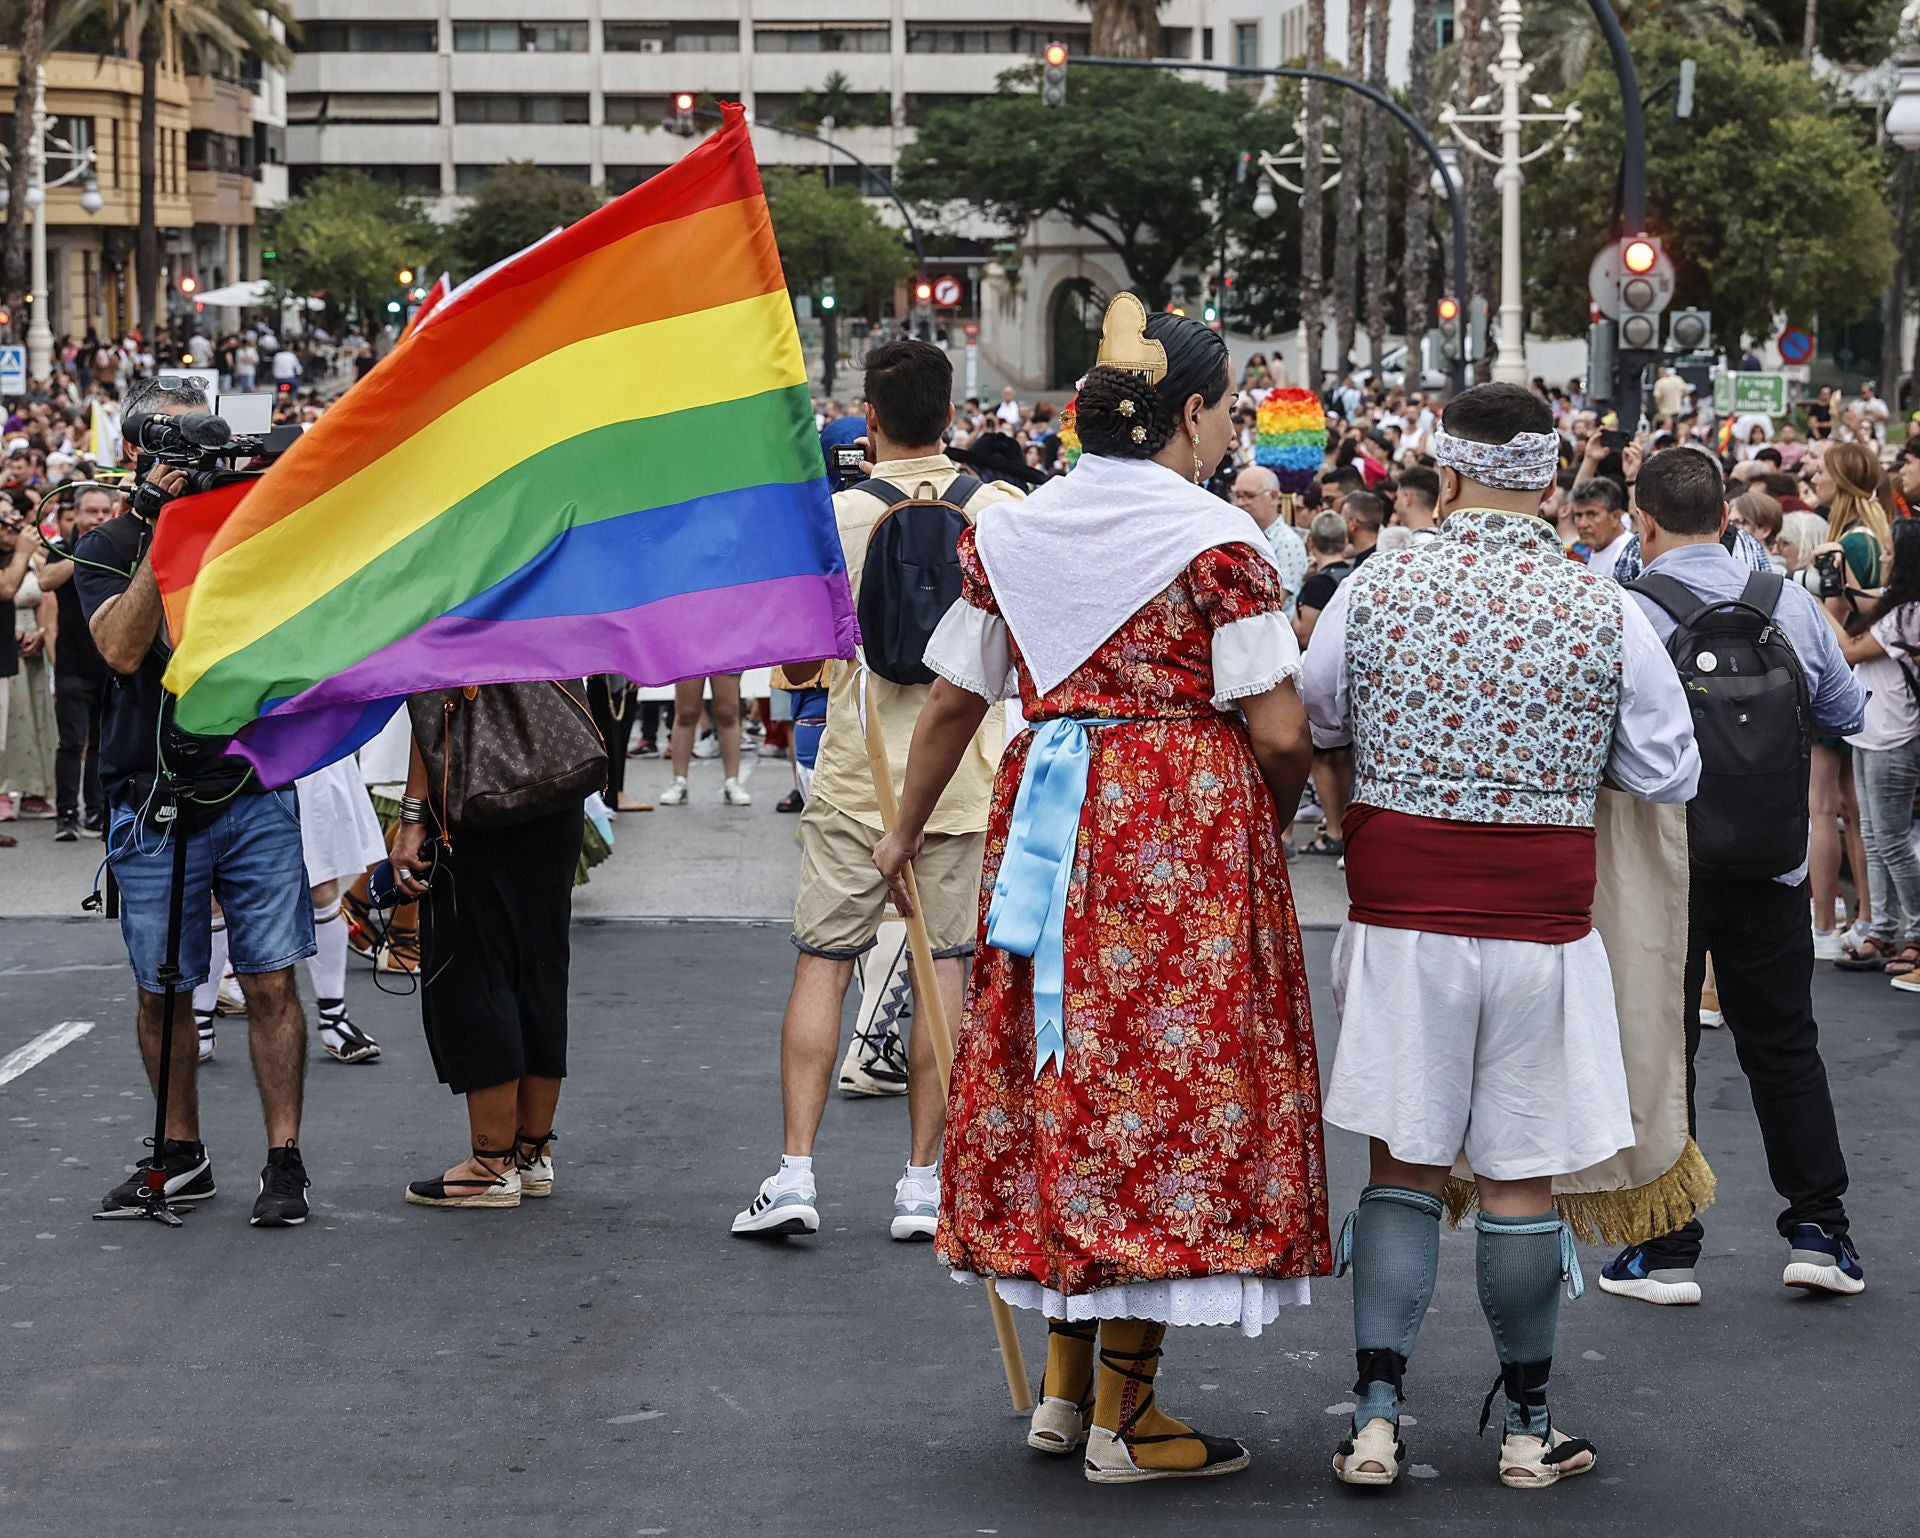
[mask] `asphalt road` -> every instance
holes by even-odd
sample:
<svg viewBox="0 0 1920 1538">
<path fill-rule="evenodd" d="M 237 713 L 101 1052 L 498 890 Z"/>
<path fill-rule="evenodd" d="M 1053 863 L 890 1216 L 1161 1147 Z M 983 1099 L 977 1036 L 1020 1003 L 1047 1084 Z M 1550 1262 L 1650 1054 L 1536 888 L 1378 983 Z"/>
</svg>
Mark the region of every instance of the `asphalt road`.
<svg viewBox="0 0 1920 1538">
<path fill-rule="evenodd" d="M 1919 1000 L 1827 970 L 1819 982 L 1832 1076 L 1854 1174 L 1852 1209 L 1872 1289 L 1856 1301 L 1818 1301 L 1785 1292 L 1758 1138 L 1726 1037 L 1710 1035 L 1702 1059 L 1703 1138 L 1720 1176 L 1698 1309 L 1659 1310 L 1590 1293 L 1563 1313 L 1554 1401 L 1559 1422 L 1602 1448 L 1597 1474 L 1546 1493 L 1505 1492 L 1492 1478 L 1496 1446 L 1472 1431 L 1494 1361 L 1470 1282 L 1471 1233 L 1444 1236 L 1441 1286 L 1410 1380 L 1411 1477 L 1384 1495 L 1338 1488 L 1325 1471 L 1352 1383 L 1347 1283 L 1327 1281 L 1259 1341 L 1216 1330 L 1176 1335 L 1161 1383 L 1169 1407 L 1253 1447 L 1252 1470 L 1235 1478 L 1127 1489 L 1088 1487 L 1072 1466 L 1027 1452 L 1006 1400 L 985 1307 L 942 1275 L 927 1248 L 890 1244 L 884 1225 L 905 1142 L 902 1103 L 835 1101 L 817 1154 L 827 1228 L 815 1239 L 760 1247 L 725 1232 L 777 1153 L 776 1031 L 791 955 L 778 926 L 616 924 L 576 926 L 573 1075 L 561 1107 L 557 1196 L 512 1212 L 442 1213 L 403 1206 L 404 1181 L 441 1170 L 463 1146 L 459 1108 L 432 1080 L 413 1004 L 352 980 L 356 1014 L 388 1047 L 381 1065 L 347 1069 L 313 1052 L 305 1144 L 315 1216 L 304 1230 L 254 1231 L 245 1224 L 263 1143 L 241 1032 L 230 1029 L 203 1081 L 204 1123 L 223 1190 L 176 1231 L 88 1217 L 132 1160 L 151 1113 L 137 1073 L 118 938 L 103 923 L 0 921 L 0 1060 L 64 1020 L 93 1028 L 0 1087 L 0 1528 L 6 1538 L 487 1534 L 524 1538 L 659 1534 L 1087 1534 L 1376 1532 L 1738 1535 L 1821 1532 L 1876 1538 L 1915 1531 L 1902 1470 L 1914 1448 Z M 1362 1184 L 1359 1140 L 1331 1135 L 1337 1212 Z M 1310 936 L 1325 1060 L 1335 1037 L 1321 931 Z M 1042 1334 L 1030 1318 L 1022 1329 L 1036 1373 Z"/>
</svg>

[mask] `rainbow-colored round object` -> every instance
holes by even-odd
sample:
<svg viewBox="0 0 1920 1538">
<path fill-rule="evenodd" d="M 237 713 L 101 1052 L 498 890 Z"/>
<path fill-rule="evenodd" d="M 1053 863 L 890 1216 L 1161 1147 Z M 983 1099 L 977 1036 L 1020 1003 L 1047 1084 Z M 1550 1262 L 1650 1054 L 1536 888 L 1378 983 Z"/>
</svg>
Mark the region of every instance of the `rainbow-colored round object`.
<svg viewBox="0 0 1920 1538">
<path fill-rule="evenodd" d="M 1270 391 L 1258 408 L 1256 420 L 1256 464 L 1275 470 L 1283 493 L 1298 493 L 1310 485 L 1324 460 L 1327 438 L 1325 409 L 1315 393 L 1299 387 Z"/>
<path fill-rule="evenodd" d="M 1082 445 L 1077 429 L 1077 397 L 1067 403 L 1060 414 L 1058 433 L 1060 439 L 1064 466 L 1068 470 L 1074 469 L 1082 453 Z"/>
</svg>

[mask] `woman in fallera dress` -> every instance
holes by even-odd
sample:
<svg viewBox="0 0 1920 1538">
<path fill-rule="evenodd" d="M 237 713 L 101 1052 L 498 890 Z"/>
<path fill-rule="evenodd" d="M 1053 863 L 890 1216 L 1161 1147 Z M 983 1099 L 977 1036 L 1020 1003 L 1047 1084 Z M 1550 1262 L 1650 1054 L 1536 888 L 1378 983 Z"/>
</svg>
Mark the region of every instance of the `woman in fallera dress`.
<svg viewBox="0 0 1920 1538">
<path fill-rule="evenodd" d="M 1083 458 L 1024 502 L 987 510 L 960 544 L 965 589 L 927 650 L 936 681 L 914 737 L 897 830 L 875 854 L 899 901 L 924 822 L 989 701 L 1018 697 L 1029 726 L 1000 763 L 983 877 L 984 945 L 975 962 L 951 1086 L 937 1252 L 961 1282 L 992 1278 L 1005 1301 L 1047 1317 L 1050 1348 L 1028 1445 L 1065 1456 L 1084 1446 L 1087 1478 L 1110 1483 L 1233 1472 L 1249 1462 L 1240 1442 L 1191 1430 L 1156 1404 L 1154 1377 L 1168 1325 L 1236 1325 L 1254 1335 L 1331 1267 L 1319 1093 L 1305 969 L 1281 841 L 1309 771 L 1309 731 L 1294 682 L 1300 663 L 1272 556 L 1251 517 L 1202 489 L 1232 442 L 1228 350 L 1211 329 L 1120 295 L 1109 309 L 1098 361 L 1077 396 Z"/>
</svg>

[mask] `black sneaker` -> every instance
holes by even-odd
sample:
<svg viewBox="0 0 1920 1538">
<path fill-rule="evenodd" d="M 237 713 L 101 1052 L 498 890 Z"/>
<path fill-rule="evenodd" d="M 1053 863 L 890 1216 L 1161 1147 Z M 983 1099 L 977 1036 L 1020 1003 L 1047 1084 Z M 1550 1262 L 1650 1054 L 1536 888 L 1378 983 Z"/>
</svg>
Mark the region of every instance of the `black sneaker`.
<svg viewBox="0 0 1920 1538">
<path fill-rule="evenodd" d="M 78 840 L 79 830 L 77 819 L 71 816 L 64 816 L 58 819 L 54 842 L 74 842 Z"/>
<path fill-rule="evenodd" d="M 309 1209 L 305 1193 L 310 1184 L 298 1148 L 290 1142 L 281 1148 L 271 1149 L 260 1179 L 260 1189 L 250 1221 L 251 1226 L 298 1226 L 306 1221 Z"/>
<path fill-rule="evenodd" d="M 147 1171 L 157 1163 L 164 1173 L 164 1196 L 169 1204 L 203 1201 L 215 1195 L 216 1187 L 208 1154 L 201 1142 L 168 1139 L 158 1162 L 151 1156 L 140 1160 L 131 1176 L 109 1192 L 103 1201 L 99 1216 L 116 1216 L 139 1211 L 145 1204 L 143 1195 L 147 1186 Z"/>
</svg>

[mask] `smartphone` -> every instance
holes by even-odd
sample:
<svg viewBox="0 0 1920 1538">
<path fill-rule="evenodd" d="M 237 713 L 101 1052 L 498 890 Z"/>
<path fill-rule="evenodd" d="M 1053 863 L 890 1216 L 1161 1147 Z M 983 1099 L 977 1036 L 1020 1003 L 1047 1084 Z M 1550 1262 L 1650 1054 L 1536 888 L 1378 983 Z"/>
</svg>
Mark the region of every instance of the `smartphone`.
<svg viewBox="0 0 1920 1538">
<path fill-rule="evenodd" d="M 1630 435 L 1625 429 L 1601 429 L 1600 436 L 1603 445 L 1610 451 L 1620 451 L 1630 442 Z"/>
<path fill-rule="evenodd" d="M 835 445 L 832 449 L 832 468 L 836 477 L 844 482 L 863 479 L 864 450 L 856 444 Z"/>
</svg>

